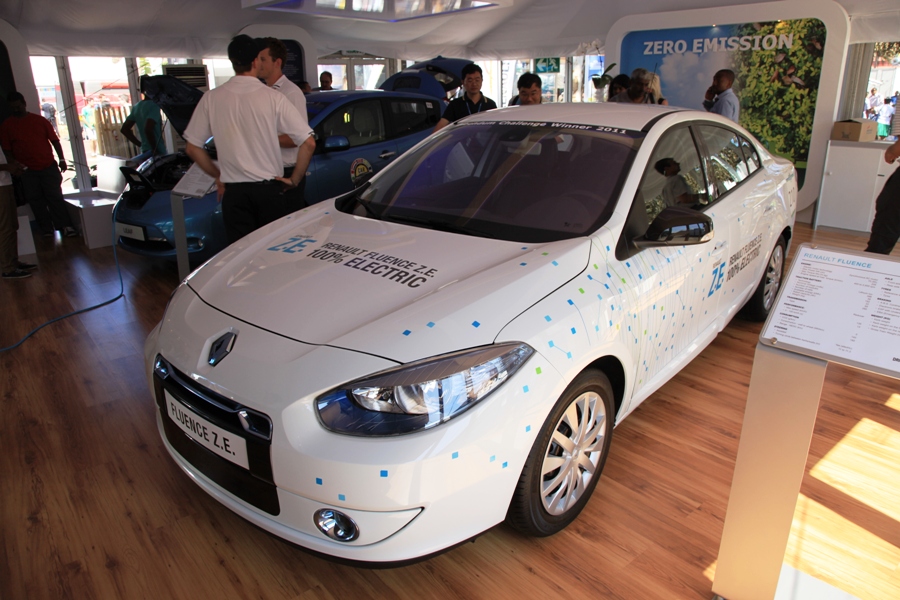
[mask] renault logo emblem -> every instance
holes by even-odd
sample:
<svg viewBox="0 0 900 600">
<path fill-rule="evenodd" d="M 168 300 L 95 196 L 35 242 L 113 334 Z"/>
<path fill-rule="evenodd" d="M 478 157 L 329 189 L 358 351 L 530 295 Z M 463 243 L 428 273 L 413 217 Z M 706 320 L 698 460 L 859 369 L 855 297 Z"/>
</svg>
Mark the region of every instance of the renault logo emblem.
<svg viewBox="0 0 900 600">
<path fill-rule="evenodd" d="M 213 342 L 210 348 L 208 359 L 208 364 L 214 367 L 226 356 L 230 353 L 236 339 L 236 333 L 228 332 L 223 335 Z"/>
</svg>

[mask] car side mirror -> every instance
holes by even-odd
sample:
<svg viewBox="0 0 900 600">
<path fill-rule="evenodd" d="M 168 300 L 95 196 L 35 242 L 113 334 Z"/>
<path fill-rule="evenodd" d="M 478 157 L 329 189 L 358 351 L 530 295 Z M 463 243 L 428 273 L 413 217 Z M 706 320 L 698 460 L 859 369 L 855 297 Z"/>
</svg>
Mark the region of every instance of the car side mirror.
<svg viewBox="0 0 900 600">
<path fill-rule="evenodd" d="M 634 245 L 640 249 L 650 247 L 690 245 L 704 243 L 713 239 L 714 235 L 712 219 L 701 212 L 685 207 L 675 206 L 664 209 L 650 224 L 645 234 L 633 240 Z"/>
<path fill-rule="evenodd" d="M 326 138 L 324 142 L 323 149 L 327 152 L 347 149 L 351 146 L 349 140 L 346 136 L 340 135 L 334 135 Z"/>
</svg>

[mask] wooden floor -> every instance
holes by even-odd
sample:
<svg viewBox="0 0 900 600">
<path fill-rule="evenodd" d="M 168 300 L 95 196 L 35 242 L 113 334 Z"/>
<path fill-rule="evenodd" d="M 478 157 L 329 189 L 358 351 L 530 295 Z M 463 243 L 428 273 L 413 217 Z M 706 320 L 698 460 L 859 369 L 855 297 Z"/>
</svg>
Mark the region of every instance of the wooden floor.
<svg viewBox="0 0 900 600">
<path fill-rule="evenodd" d="M 0 353 L 0 596 L 2 600 L 80 598 L 263 598 L 267 599 L 396 598 L 548 598 L 707 599 L 711 588 L 759 325 L 735 320 L 705 352 L 616 429 L 604 476 L 583 515 L 568 530 L 548 539 L 526 539 L 502 524 L 469 543 L 424 563 L 390 570 L 369 570 L 337 565 L 312 556 L 256 529 L 207 496 L 168 458 L 159 437 L 141 353 L 144 338 L 161 316 L 177 277 L 174 266 L 121 254 L 125 298 L 103 308 L 50 325 L 15 350 Z M 830 366 L 786 558 L 788 564 L 863 599 L 897 600 L 900 593 L 900 382 L 843 367 Z M 0 347 L 8 346 L 48 319 L 116 296 L 119 288 L 111 248 L 88 251 L 80 239 L 37 239 L 40 269 L 32 279 L 0 282 Z M 861 250 L 866 238 L 798 227 L 793 247 L 804 240 Z"/>
</svg>

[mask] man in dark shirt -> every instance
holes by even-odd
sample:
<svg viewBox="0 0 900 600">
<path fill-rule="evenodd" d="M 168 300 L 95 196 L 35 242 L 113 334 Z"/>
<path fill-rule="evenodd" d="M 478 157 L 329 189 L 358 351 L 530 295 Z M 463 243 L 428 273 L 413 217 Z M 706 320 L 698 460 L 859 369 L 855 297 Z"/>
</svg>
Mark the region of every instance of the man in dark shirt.
<svg viewBox="0 0 900 600">
<path fill-rule="evenodd" d="M 517 88 L 519 93 L 510 100 L 509 106 L 524 105 L 542 104 L 542 81 L 538 75 L 528 72 L 520 76 L 517 82 Z"/>
<path fill-rule="evenodd" d="M 467 65 L 462 69 L 463 85 L 465 92 L 463 96 L 450 101 L 441 118 L 435 127 L 434 132 L 438 131 L 449 124 L 469 115 L 497 108 L 496 103 L 482 94 L 481 89 L 483 82 L 482 70 L 475 62 Z"/>
<path fill-rule="evenodd" d="M 8 94 L 7 100 L 13 114 L 0 125 L 0 143 L 10 164 L 17 162 L 24 167 L 21 178 L 24 193 L 45 236 L 54 235 L 54 229 L 61 230 L 65 236 L 72 237 L 77 235 L 61 190 L 62 174 L 68 168 L 60 142 L 50 122 L 44 117 L 26 111 L 26 102 L 21 93 L 13 91 Z M 54 160 L 52 149 L 56 150 L 58 162 Z"/>
<path fill-rule="evenodd" d="M 900 238 L 900 167 L 889 177 L 876 201 L 876 211 L 871 228 L 871 234 L 867 245 L 866 252 L 889 255 Z M 900 139 L 888 147 L 884 152 L 884 161 L 892 165 L 900 156 Z"/>
</svg>

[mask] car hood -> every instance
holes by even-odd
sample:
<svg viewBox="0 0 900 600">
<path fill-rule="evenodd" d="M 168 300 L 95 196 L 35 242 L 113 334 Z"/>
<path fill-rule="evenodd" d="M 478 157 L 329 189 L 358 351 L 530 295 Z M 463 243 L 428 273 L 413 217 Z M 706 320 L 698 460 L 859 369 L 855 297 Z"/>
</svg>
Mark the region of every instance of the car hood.
<svg viewBox="0 0 900 600">
<path fill-rule="evenodd" d="M 182 136 L 188 124 L 195 108 L 203 96 L 203 92 L 179 79 L 169 75 L 159 75 L 157 76 L 145 76 L 142 80 L 143 91 L 147 98 L 156 103 L 164 113 L 175 130 Z"/>
<path fill-rule="evenodd" d="M 527 244 L 473 237 L 347 215 L 336 210 L 332 202 L 326 202 L 266 226 L 227 248 L 188 278 L 187 284 L 208 304 L 240 320 L 304 343 L 336 346 L 404 362 L 459 349 L 493 343 L 504 326 L 530 306 L 586 269 L 591 243 L 583 238 L 540 244 Z"/>
</svg>

